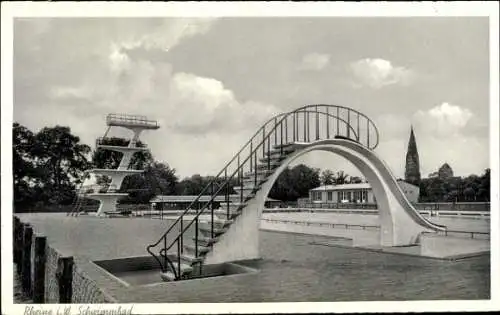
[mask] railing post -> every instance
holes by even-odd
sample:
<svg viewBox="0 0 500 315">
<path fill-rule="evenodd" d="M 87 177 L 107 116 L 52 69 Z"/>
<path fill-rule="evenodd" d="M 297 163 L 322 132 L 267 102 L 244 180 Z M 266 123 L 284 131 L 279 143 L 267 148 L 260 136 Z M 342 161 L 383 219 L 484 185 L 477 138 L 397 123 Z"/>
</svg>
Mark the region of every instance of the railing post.
<svg viewBox="0 0 500 315">
<path fill-rule="evenodd" d="M 302 112 L 304 113 L 304 121 L 303 126 L 304 130 L 304 134 L 303 137 L 304 135 L 303 141 L 306 142 L 307 140 L 306 141 L 307 137 L 306 126 L 307 125 L 306 120 L 306 111 Z"/>
<path fill-rule="evenodd" d="M 356 134 L 357 141 L 359 141 L 360 135 L 359 119 L 359 111 L 357 114 L 357 136 Z"/>
<path fill-rule="evenodd" d="M 277 118 L 275 118 L 274 121 L 274 143 L 275 147 L 277 143 L 277 137 L 276 128 L 277 122 Z"/>
<path fill-rule="evenodd" d="M 350 138 L 350 114 L 351 110 L 348 109 L 347 112 L 348 116 L 347 121 L 347 138 Z"/>
<path fill-rule="evenodd" d="M 33 291 L 33 303 L 41 304 L 45 302 L 45 275 L 46 253 L 46 237 L 42 236 L 35 237 L 34 252 L 35 255 L 34 260 L 34 268 Z"/>
<path fill-rule="evenodd" d="M 263 130 L 262 137 L 262 157 L 265 158 L 265 125 L 262 130 Z M 257 165 L 257 161 L 256 159 L 256 163 Z"/>
<path fill-rule="evenodd" d="M 240 185 L 238 186 L 242 187 L 243 185 L 243 170 L 240 170 Z M 240 189 L 240 203 L 244 202 L 243 201 L 243 191 L 244 190 Z"/>
<path fill-rule="evenodd" d="M 225 170 L 225 183 L 226 181 L 225 197 L 226 201 L 227 211 L 229 214 L 229 184 L 227 182 L 227 167 Z M 238 175 L 239 173 L 239 160 L 238 162 Z"/>
<path fill-rule="evenodd" d="M 252 172 L 252 167 L 253 163 L 252 165 L 253 151 L 253 142 L 250 142 L 250 172 Z"/>
<path fill-rule="evenodd" d="M 280 147 L 284 146 L 283 145 L 283 121 L 281 121 L 280 124 Z M 270 153 L 269 151 L 269 156 L 268 156 L 270 159 Z"/>
<path fill-rule="evenodd" d="M 166 234 L 163 238 L 163 254 L 164 252 L 163 259 L 163 266 L 161 266 L 161 268 L 162 272 L 166 271 L 167 267 L 167 238 Z M 162 252 L 160 249 L 160 253 Z"/>
<path fill-rule="evenodd" d="M 30 297 L 32 296 L 31 287 L 31 250 L 33 234 L 33 230 L 31 225 L 25 223 L 23 231 L 23 240 L 22 257 L 22 261 L 21 278 L 23 291 Z"/>
<path fill-rule="evenodd" d="M 180 248 L 180 243 L 178 239 L 177 241 L 177 253 L 178 251 L 177 258 L 177 277 L 180 278 L 182 277 L 181 272 L 181 265 Z"/>
<path fill-rule="evenodd" d="M 284 118 L 285 126 L 285 143 L 288 143 L 288 123 L 289 115 L 285 115 L 285 120 Z"/>
<path fill-rule="evenodd" d="M 271 162 L 270 154 L 267 159 L 268 165 L 268 170 L 271 170 L 270 165 L 270 160 Z M 270 139 L 268 137 L 267 145 L 268 143 L 267 149 L 269 153 L 270 151 Z M 276 135 L 276 132 L 275 133 Z"/>
<path fill-rule="evenodd" d="M 197 217 L 195 223 L 195 256 L 197 259 L 198 255 L 198 235 L 199 217 Z"/>
<path fill-rule="evenodd" d="M 214 238 L 214 209 L 213 205 L 214 195 L 213 183 L 212 181 L 211 188 L 211 198 L 210 202 L 211 216 L 211 238 Z"/>
<path fill-rule="evenodd" d="M 329 108 L 327 105 L 326 110 L 326 125 L 327 139 L 329 139 L 329 119 L 330 121 L 329 112 Z"/>
<path fill-rule="evenodd" d="M 337 118 L 337 122 L 336 126 L 337 124 L 336 128 L 337 126 L 337 131 L 336 135 L 339 135 L 339 116 L 340 118 L 339 113 L 339 108 L 338 106 L 336 107 L 337 111 L 337 116 L 336 114 Z"/>
<path fill-rule="evenodd" d="M 296 121 L 295 114 L 294 112 L 292 116 L 293 120 L 292 118 L 293 128 L 292 127 L 293 131 L 292 129 L 293 132 L 293 140 L 295 143 L 296 137 L 296 126 L 295 119 Z"/>
<path fill-rule="evenodd" d="M 179 240 L 180 244 L 180 250 L 179 254 L 181 254 L 183 250 L 183 235 L 184 237 L 183 228 L 183 221 L 184 221 L 182 217 L 181 216 L 180 223 L 180 236 Z"/>
<path fill-rule="evenodd" d="M 316 106 L 316 140 L 319 140 L 320 137 L 319 136 L 320 129 L 319 128 L 319 117 L 318 106 Z"/>
<path fill-rule="evenodd" d="M 254 172 L 254 187 L 258 186 L 257 185 L 257 167 L 255 167 Z M 257 149 L 254 154 L 255 156 L 255 161 L 257 158 Z"/>
<path fill-rule="evenodd" d="M 56 276 L 58 280 L 59 290 L 59 303 L 71 303 L 72 297 L 72 288 L 73 272 L 73 268 L 74 262 L 73 257 L 60 257 L 58 260 L 58 269 L 56 273 Z"/>
<path fill-rule="evenodd" d="M 367 147 L 370 148 L 370 126 L 369 121 L 370 120 L 366 119 L 367 125 Z"/>
</svg>

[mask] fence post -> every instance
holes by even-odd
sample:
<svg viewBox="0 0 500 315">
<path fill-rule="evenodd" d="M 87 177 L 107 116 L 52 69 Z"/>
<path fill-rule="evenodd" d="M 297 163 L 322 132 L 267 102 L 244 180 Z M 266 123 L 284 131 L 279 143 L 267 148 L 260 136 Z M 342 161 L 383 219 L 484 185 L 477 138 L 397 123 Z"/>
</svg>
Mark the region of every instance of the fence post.
<svg viewBox="0 0 500 315">
<path fill-rule="evenodd" d="M 28 295 L 26 296 L 31 297 L 31 249 L 32 243 L 33 231 L 32 227 L 28 224 L 24 225 L 23 234 L 22 260 L 21 265 L 21 280 L 23 291 Z"/>
<path fill-rule="evenodd" d="M 14 217 L 13 236 L 13 258 L 18 272 L 19 274 L 20 268 L 19 264 L 20 266 L 21 257 L 20 252 L 21 254 L 21 248 L 22 244 L 20 242 L 20 236 L 19 238 L 20 232 L 21 226 L 22 226 L 19 218 L 18 217 Z"/>
<path fill-rule="evenodd" d="M 59 292 L 59 303 L 71 303 L 72 295 L 72 286 L 73 264 L 73 257 L 60 257 L 58 260 L 58 265 L 57 269 L 56 276 L 58 280 Z"/>
<path fill-rule="evenodd" d="M 38 303 L 40 304 L 45 302 L 45 276 L 46 254 L 46 237 L 42 236 L 36 236 L 34 246 L 34 268 L 33 291 L 33 303 Z"/>
</svg>

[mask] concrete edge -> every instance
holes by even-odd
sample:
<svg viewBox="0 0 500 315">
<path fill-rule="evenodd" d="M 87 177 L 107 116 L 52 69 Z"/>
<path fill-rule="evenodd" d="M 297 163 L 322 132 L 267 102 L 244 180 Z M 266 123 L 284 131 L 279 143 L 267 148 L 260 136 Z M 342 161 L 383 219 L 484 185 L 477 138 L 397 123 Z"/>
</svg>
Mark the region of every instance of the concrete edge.
<svg viewBox="0 0 500 315">
<path fill-rule="evenodd" d="M 332 239 L 343 240 L 353 241 L 353 239 L 351 238 L 337 236 L 327 235 L 317 234 L 307 233 L 297 232 L 285 231 L 266 229 L 262 229 L 261 227 L 260 231 L 277 233 L 286 234 L 292 234 L 304 236 L 310 236 L 323 237 Z"/>
<path fill-rule="evenodd" d="M 407 253 L 397 252 L 384 251 L 383 249 L 370 248 L 358 246 L 349 246 L 338 244 L 333 244 L 318 242 L 313 241 L 308 244 L 315 245 L 331 247 L 335 247 L 363 251 L 375 252 L 385 254 L 391 254 L 395 255 L 415 257 L 424 259 L 428 259 L 444 261 L 454 261 L 463 260 L 469 258 L 473 258 L 485 255 L 490 254 L 490 251 L 484 251 L 472 253 L 462 254 L 450 256 L 440 257 L 427 256 Z"/>
</svg>

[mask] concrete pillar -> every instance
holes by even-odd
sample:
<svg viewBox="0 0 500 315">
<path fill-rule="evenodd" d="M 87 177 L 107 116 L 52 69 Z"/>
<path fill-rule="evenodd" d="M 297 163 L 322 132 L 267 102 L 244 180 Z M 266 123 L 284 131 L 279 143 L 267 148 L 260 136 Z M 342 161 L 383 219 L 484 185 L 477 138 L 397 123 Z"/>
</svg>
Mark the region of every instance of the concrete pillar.
<svg viewBox="0 0 500 315">
<path fill-rule="evenodd" d="M 33 292 L 33 303 L 45 303 L 45 276 L 46 254 L 46 237 L 42 236 L 35 237 L 34 251 L 35 257 L 34 257 Z"/>
</svg>

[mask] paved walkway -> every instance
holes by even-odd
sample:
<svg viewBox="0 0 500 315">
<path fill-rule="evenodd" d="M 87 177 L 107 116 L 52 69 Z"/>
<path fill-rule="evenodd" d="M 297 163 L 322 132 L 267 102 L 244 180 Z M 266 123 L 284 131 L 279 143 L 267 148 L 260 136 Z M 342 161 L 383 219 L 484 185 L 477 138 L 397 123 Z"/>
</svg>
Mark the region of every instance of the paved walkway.
<svg viewBox="0 0 500 315">
<path fill-rule="evenodd" d="M 260 270 L 256 273 L 170 283 L 160 282 L 154 285 L 125 287 L 97 268 L 89 261 L 94 260 L 146 255 L 145 245 L 157 239 L 172 220 L 132 219 L 125 218 L 107 219 L 81 216 L 77 218 L 67 217 L 63 214 L 22 214 L 20 219 L 33 223 L 35 231 L 46 234 L 50 244 L 69 255 L 75 255 L 79 264 L 92 279 L 120 302 L 129 303 L 198 302 L 254 302 L 335 301 L 411 300 L 456 299 L 488 299 L 490 295 L 490 260 L 489 255 L 452 262 L 368 251 L 334 246 L 312 245 L 325 242 L 325 237 L 290 234 L 263 231 L 259 233 L 262 259 L 248 265 Z"/>
</svg>

